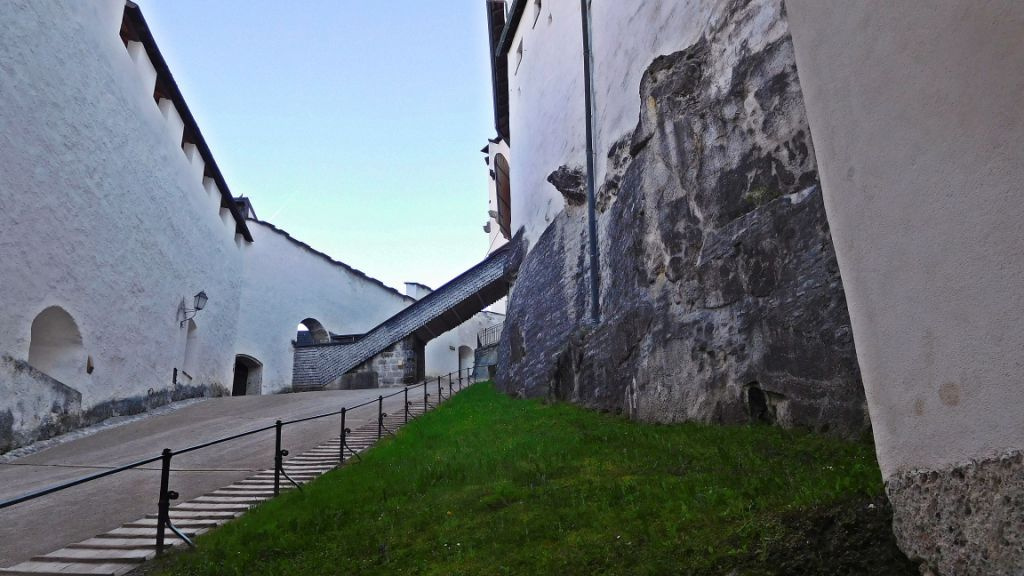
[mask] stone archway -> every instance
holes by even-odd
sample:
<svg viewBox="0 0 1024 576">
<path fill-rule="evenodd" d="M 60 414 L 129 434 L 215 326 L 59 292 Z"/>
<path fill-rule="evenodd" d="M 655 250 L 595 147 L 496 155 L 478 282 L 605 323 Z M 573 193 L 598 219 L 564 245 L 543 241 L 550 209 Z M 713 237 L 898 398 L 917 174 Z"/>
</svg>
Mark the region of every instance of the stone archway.
<svg viewBox="0 0 1024 576">
<path fill-rule="evenodd" d="M 301 345 L 306 344 L 316 344 L 331 343 L 331 338 L 330 334 L 319 321 L 313 318 L 306 318 L 299 323 L 297 330 L 296 342 Z"/>
</svg>

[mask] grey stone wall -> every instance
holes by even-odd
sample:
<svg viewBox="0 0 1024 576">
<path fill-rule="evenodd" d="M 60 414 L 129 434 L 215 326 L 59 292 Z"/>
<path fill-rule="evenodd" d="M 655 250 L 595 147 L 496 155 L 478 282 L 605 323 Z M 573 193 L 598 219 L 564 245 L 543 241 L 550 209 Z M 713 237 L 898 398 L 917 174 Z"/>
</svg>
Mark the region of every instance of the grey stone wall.
<svg viewBox="0 0 1024 576">
<path fill-rule="evenodd" d="M 870 429 L 843 290 L 817 182 L 818 177 L 789 35 L 753 53 L 745 42 L 732 36 L 741 19 L 757 18 L 758 3 L 734 2 L 732 12 L 699 42 L 680 52 L 658 58 L 647 68 L 640 89 L 640 119 L 635 131 L 609 149 L 609 173 L 598 198 L 602 322 L 592 327 L 585 320 L 588 270 L 584 250 L 586 235 L 576 167 L 562 167 L 549 179 L 567 198 L 566 206 L 525 257 L 512 292 L 499 354 L 498 386 L 515 394 L 565 399 L 647 420 L 724 422 L 764 421 L 856 436 Z"/>
<path fill-rule="evenodd" d="M 321 379 L 321 346 L 302 346 L 294 348 L 293 361 L 292 390 L 296 392 L 321 389 L 324 385 Z"/>
<path fill-rule="evenodd" d="M 335 378 L 321 389 L 336 390 L 394 387 L 414 384 L 422 380 L 422 363 L 424 356 L 424 345 L 414 337 L 408 337 L 392 345 L 347 373 Z M 304 351 L 315 350 L 317 348 L 299 348 Z"/>
<path fill-rule="evenodd" d="M 416 383 L 418 379 L 419 364 L 423 357 L 423 345 L 418 343 L 414 338 L 407 338 L 390 347 L 373 358 L 369 363 L 372 367 L 372 371 L 377 374 L 379 387 L 387 387 L 409 385 Z"/>
</svg>

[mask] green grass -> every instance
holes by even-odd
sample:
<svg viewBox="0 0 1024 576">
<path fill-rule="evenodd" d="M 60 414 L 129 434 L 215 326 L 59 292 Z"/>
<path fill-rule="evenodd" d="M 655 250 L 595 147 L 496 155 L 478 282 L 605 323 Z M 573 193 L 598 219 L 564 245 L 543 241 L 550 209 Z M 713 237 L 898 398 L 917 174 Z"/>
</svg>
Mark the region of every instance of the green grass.
<svg viewBox="0 0 1024 576">
<path fill-rule="evenodd" d="M 326 475 L 299 492 L 291 492 L 256 509 L 239 520 L 198 539 L 198 551 L 173 555 L 158 567 L 167 574 L 390 574 L 727 574 L 770 574 L 779 573 L 778 550 L 822 557 L 822 550 L 799 551 L 805 541 L 838 524 L 829 509 L 860 510 L 883 493 L 872 446 L 764 426 L 647 425 L 563 405 L 506 398 L 486 383 L 472 387 L 364 455 L 363 460 Z M 793 519 L 821 516 L 827 520 L 805 528 Z M 882 547 L 890 547 L 891 534 L 877 537 Z"/>
</svg>

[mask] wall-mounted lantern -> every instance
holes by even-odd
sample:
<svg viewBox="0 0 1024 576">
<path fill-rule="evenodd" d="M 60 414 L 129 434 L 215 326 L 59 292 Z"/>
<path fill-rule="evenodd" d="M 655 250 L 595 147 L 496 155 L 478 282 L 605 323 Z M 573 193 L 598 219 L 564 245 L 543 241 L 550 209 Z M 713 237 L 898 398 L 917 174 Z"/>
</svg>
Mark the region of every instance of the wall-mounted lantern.
<svg viewBox="0 0 1024 576">
<path fill-rule="evenodd" d="M 183 311 L 183 318 L 179 326 L 183 327 L 187 321 L 195 316 L 197 312 L 203 309 L 208 301 L 208 297 L 205 291 L 201 291 L 194 296 L 194 305 L 192 309 L 185 308 L 184 298 L 180 306 Z"/>
</svg>

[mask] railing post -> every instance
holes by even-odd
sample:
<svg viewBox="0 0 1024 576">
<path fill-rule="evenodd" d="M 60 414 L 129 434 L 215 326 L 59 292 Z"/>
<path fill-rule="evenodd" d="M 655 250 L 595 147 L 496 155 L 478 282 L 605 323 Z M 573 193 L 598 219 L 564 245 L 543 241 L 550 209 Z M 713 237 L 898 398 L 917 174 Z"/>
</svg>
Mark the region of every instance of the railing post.
<svg viewBox="0 0 1024 576">
<path fill-rule="evenodd" d="M 169 448 L 165 448 L 162 453 L 162 462 L 160 488 L 158 507 L 158 517 L 156 541 L 157 554 L 162 554 L 165 546 L 165 533 L 169 520 L 170 495 L 169 486 L 169 477 L 171 460 L 173 453 Z"/>
<path fill-rule="evenodd" d="M 378 441 L 382 438 L 383 417 L 382 405 L 383 399 L 383 395 L 379 395 L 378 402 Z"/>
<path fill-rule="evenodd" d="M 344 463 L 345 458 L 346 436 L 346 408 L 341 408 L 341 423 L 339 453 L 339 466 Z"/>
<path fill-rule="evenodd" d="M 275 433 L 276 437 L 275 441 L 274 466 L 275 464 L 274 475 L 274 495 L 278 496 L 280 492 L 280 474 L 283 466 L 282 441 L 282 432 L 283 424 L 281 420 L 277 420 L 275 424 Z"/>
<path fill-rule="evenodd" d="M 442 389 L 441 378 L 442 377 L 438 376 L 437 381 L 437 389 L 438 397 L 437 401 L 438 405 L 440 404 L 442 397 Z M 449 379 L 450 377 L 450 372 L 449 374 Z"/>
<path fill-rule="evenodd" d="M 409 413 L 409 401 L 408 397 L 409 389 L 406 385 L 404 392 L 404 423 L 408 423 Z"/>
<path fill-rule="evenodd" d="M 451 378 L 449 378 L 448 386 L 449 392 L 449 399 L 452 396 L 453 382 Z M 460 382 L 461 380 L 461 368 L 460 370 Z"/>
<path fill-rule="evenodd" d="M 426 379 L 423 384 L 424 398 L 423 402 L 424 404 L 424 414 L 428 409 L 428 397 L 429 399 L 428 386 Z"/>
</svg>

